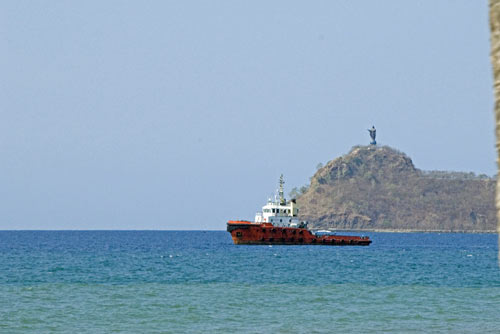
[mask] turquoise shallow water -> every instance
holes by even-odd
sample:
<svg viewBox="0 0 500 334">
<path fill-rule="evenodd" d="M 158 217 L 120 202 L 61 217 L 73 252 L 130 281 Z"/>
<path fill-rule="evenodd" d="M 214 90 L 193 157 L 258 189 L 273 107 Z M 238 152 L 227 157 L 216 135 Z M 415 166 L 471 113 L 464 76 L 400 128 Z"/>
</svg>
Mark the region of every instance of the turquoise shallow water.
<svg viewBox="0 0 500 334">
<path fill-rule="evenodd" d="M 369 233 L 375 243 L 368 247 L 291 246 L 234 246 L 227 232 L 85 231 L 50 232 L 46 231 L 3 231 L 0 237 L 0 333 L 327 333 L 336 332 L 391 333 L 496 333 L 500 332 L 500 272 L 497 259 L 498 247 L 496 234 L 411 234 Z"/>
</svg>

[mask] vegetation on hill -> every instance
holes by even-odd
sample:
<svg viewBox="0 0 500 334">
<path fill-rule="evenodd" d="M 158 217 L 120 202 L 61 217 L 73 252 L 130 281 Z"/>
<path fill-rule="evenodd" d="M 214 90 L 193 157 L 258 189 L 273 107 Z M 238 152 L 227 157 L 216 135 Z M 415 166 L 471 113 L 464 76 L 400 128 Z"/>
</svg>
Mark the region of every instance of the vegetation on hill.
<svg viewBox="0 0 500 334">
<path fill-rule="evenodd" d="M 494 200 L 496 183 L 494 179 L 483 175 L 477 176 L 472 173 L 448 172 L 435 171 L 427 172 L 416 169 L 408 155 L 386 146 L 356 146 L 346 155 L 331 161 L 319 168 L 312 178 L 309 187 L 304 187 L 299 191 L 295 190 L 302 218 L 309 221 L 313 228 L 326 228 L 356 230 L 398 230 L 421 231 L 472 231 L 483 232 L 496 230 L 496 221 Z"/>
</svg>

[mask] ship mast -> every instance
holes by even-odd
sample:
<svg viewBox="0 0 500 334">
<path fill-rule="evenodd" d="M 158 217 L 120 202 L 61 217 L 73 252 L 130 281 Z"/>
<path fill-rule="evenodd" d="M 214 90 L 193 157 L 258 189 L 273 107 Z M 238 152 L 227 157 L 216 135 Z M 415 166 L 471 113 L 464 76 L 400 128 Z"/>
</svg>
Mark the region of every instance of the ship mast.
<svg viewBox="0 0 500 334">
<path fill-rule="evenodd" d="M 286 203 L 286 201 L 284 197 L 284 183 L 285 183 L 283 178 L 283 174 L 281 174 L 280 178 L 279 189 L 279 193 L 280 205 L 285 205 Z"/>
</svg>

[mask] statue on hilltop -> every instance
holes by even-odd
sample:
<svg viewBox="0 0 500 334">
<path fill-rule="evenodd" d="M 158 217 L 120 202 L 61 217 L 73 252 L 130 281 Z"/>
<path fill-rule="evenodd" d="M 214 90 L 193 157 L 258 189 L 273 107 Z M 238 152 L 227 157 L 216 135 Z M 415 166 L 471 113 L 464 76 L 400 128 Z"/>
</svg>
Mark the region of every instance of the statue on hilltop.
<svg viewBox="0 0 500 334">
<path fill-rule="evenodd" d="M 372 140 L 370 143 L 372 145 L 376 145 L 376 139 L 375 141 L 376 135 L 376 130 L 374 126 L 372 126 L 372 128 L 368 130 L 370 134 L 370 136 Z"/>
</svg>

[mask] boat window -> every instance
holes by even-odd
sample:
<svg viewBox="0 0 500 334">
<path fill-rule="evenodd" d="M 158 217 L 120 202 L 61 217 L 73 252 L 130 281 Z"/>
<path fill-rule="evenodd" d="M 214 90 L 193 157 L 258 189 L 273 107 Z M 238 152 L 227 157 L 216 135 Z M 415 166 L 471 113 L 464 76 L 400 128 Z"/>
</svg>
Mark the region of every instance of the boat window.
<svg viewBox="0 0 500 334">
<path fill-rule="evenodd" d="M 275 209 L 273 207 L 272 212 L 273 213 L 275 213 Z"/>
</svg>

